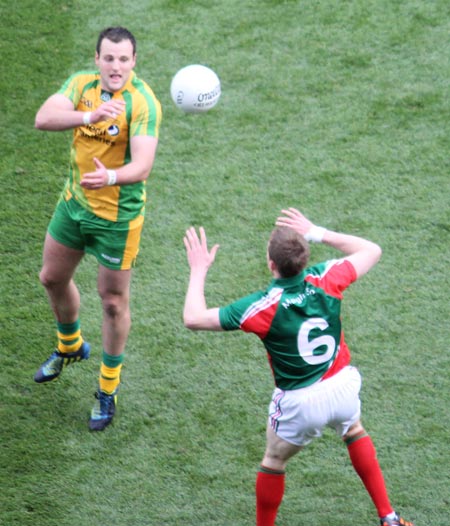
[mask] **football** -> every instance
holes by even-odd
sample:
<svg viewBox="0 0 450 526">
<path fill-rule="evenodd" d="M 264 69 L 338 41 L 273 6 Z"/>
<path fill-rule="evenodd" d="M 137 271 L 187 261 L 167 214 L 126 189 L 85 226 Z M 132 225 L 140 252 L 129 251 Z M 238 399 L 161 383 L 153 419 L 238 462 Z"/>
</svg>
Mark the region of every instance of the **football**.
<svg viewBox="0 0 450 526">
<path fill-rule="evenodd" d="M 170 90 L 172 99 L 177 107 L 187 113 L 200 113 L 208 111 L 216 105 L 221 95 L 221 86 L 220 81 L 216 73 L 211 69 L 205 66 L 197 64 L 193 64 L 184 67 L 177 72 L 173 78 L 171 83 Z"/>
</svg>

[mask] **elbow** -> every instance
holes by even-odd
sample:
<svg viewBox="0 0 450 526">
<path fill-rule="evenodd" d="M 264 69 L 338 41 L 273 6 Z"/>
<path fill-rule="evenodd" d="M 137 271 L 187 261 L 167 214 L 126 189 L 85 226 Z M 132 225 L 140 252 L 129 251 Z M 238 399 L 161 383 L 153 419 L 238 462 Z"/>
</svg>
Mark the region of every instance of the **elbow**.
<svg viewBox="0 0 450 526">
<path fill-rule="evenodd" d="M 47 123 L 45 119 L 38 113 L 35 118 L 34 127 L 39 130 L 44 130 L 46 129 L 46 125 Z"/>
<path fill-rule="evenodd" d="M 140 179 L 145 182 L 149 177 L 152 171 L 153 165 L 153 161 L 150 163 L 146 163 L 140 166 Z"/>
<path fill-rule="evenodd" d="M 53 116 L 54 112 L 52 112 L 43 108 L 36 113 L 34 125 L 35 129 L 49 131 L 53 131 L 59 129 L 55 124 L 54 118 Z"/>
<path fill-rule="evenodd" d="M 201 316 L 189 315 L 183 314 L 183 319 L 184 327 L 192 331 L 215 330 L 215 329 L 211 327 L 207 320 L 206 320 Z"/>
<path fill-rule="evenodd" d="M 198 327 L 194 318 L 184 314 L 183 317 L 183 323 L 185 327 L 186 328 L 190 330 L 196 330 L 199 328 Z"/>
<path fill-rule="evenodd" d="M 374 243 L 374 257 L 377 263 L 381 258 L 382 254 L 382 249 L 378 244 Z"/>
<path fill-rule="evenodd" d="M 185 328 L 186 328 L 192 331 L 196 331 L 200 330 L 200 327 L 198 326 L 193 322 L 185 322 L 184 324 Z"/>
<path fill-rule="evenodd" d="M 141 176 L 141 181 L 145 182 L 148 178 L 150 174 L 150 170 L 146 171 L 144 171 Z"/>
</svg>

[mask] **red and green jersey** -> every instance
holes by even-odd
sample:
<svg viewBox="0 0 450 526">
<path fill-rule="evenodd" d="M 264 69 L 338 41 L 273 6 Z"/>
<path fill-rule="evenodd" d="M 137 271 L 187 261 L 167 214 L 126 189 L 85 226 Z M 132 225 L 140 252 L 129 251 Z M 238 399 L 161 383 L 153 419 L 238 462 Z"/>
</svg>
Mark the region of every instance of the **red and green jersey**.
<svg viewBox="0 0 450 526">
<path fill-rule="evenodd" d="M 298 276 L 284 279 L 274 279 L 266 290 L 254 293 L 218 310 L 221 325 L 224 330 L 240 330 L 256 334 L 262 341 L 267 351 L 276 386 L 284 390 L 298 389 L 335 374 L 350 362 L 350 352 L 345 342 L 341 324 L 341 303 L 344 291 L 357 277 L 353 265 L 345 260 L 332 260 L 308 268 Z"/>
<path fill-rule="evenodd" d="M 94 71 L 83 71 L 74 74 L 64 83 L 58 93 L 65 95 L 72 101 L 76 110 L 87 112 L 92 112 L 111 97 L 126 101 L 126 110 L 115 119 L 79 127 L 74 129 L 70 160 L 69 178 L 64 191 L 65 197 L 73 195 L 82 206 L 99 217 L 112 221 L 130 221 L 143 212 L 146 198 L 145 182 L 119 186 L 107 186 L 98 190 L 84 189 L 80 184 L 81 176 L 85 173 L 95 171 L 93 158 L 97 157 L 108 169 L 116 169 L 131 161 L 130 138 L 134 136 L 149 136 L 158 137 L 162 114 L 160 104 L 150 87 L 132 72 L 126 84 L 120 91 L 112 93 L 102 90 L 99 73 Z"/>
</svg>

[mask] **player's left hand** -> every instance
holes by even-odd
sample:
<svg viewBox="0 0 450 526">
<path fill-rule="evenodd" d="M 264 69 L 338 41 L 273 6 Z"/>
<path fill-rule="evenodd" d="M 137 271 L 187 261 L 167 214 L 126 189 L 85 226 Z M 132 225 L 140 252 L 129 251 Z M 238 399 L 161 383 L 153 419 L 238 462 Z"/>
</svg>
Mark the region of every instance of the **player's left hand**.
<svg viewBox="0 0 450 526">
<path fill-rule="evenodd" d="M 302 235 L 307 234 L 314 225 L 311 221 L 304 216 L 298 209 L 291 207 L 290 208 L 281 210 L 283 215 L 278 217 L 275 224 L 282 227 L 289 227 L 293 229 Z"/>
<path fill-rule="evenodd" d="M 108 184 L 109 178 L 106 167 L 96 158 L 93 159 L 96 169 L 95 171 L 83 174 L 81 181 L 81 186 L 87 189 L 100 189 Z"/>
</svg>

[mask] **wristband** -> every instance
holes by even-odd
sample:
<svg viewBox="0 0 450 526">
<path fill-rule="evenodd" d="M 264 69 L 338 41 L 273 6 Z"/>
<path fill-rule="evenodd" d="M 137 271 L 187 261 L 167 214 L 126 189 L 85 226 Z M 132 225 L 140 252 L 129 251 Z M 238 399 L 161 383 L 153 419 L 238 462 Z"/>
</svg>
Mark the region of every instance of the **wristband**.
<svg viewBox="0 0 450 526">
<path fill-rule="evenodd" d="M 304 236 L 304 237 L 307 241 L 312 242 L 318 243 L 322 242 L 326 229 L 323 227 L 313 225 L 309 230 Z"/>
<path fill-rule="evenodd" d="M 83 124 L 85 125 L 89 125 L 91 121 L 91 118 L 92 112 L 84 112 L 83 115 Z"/>
<path fill-rule="evenodd" d="M 115 170 L 107 170 L 108 178 L 107 186 L 108 185 L 115 185 L 116 183 L 117 178 L 117 174 Z"/>
</svg>

